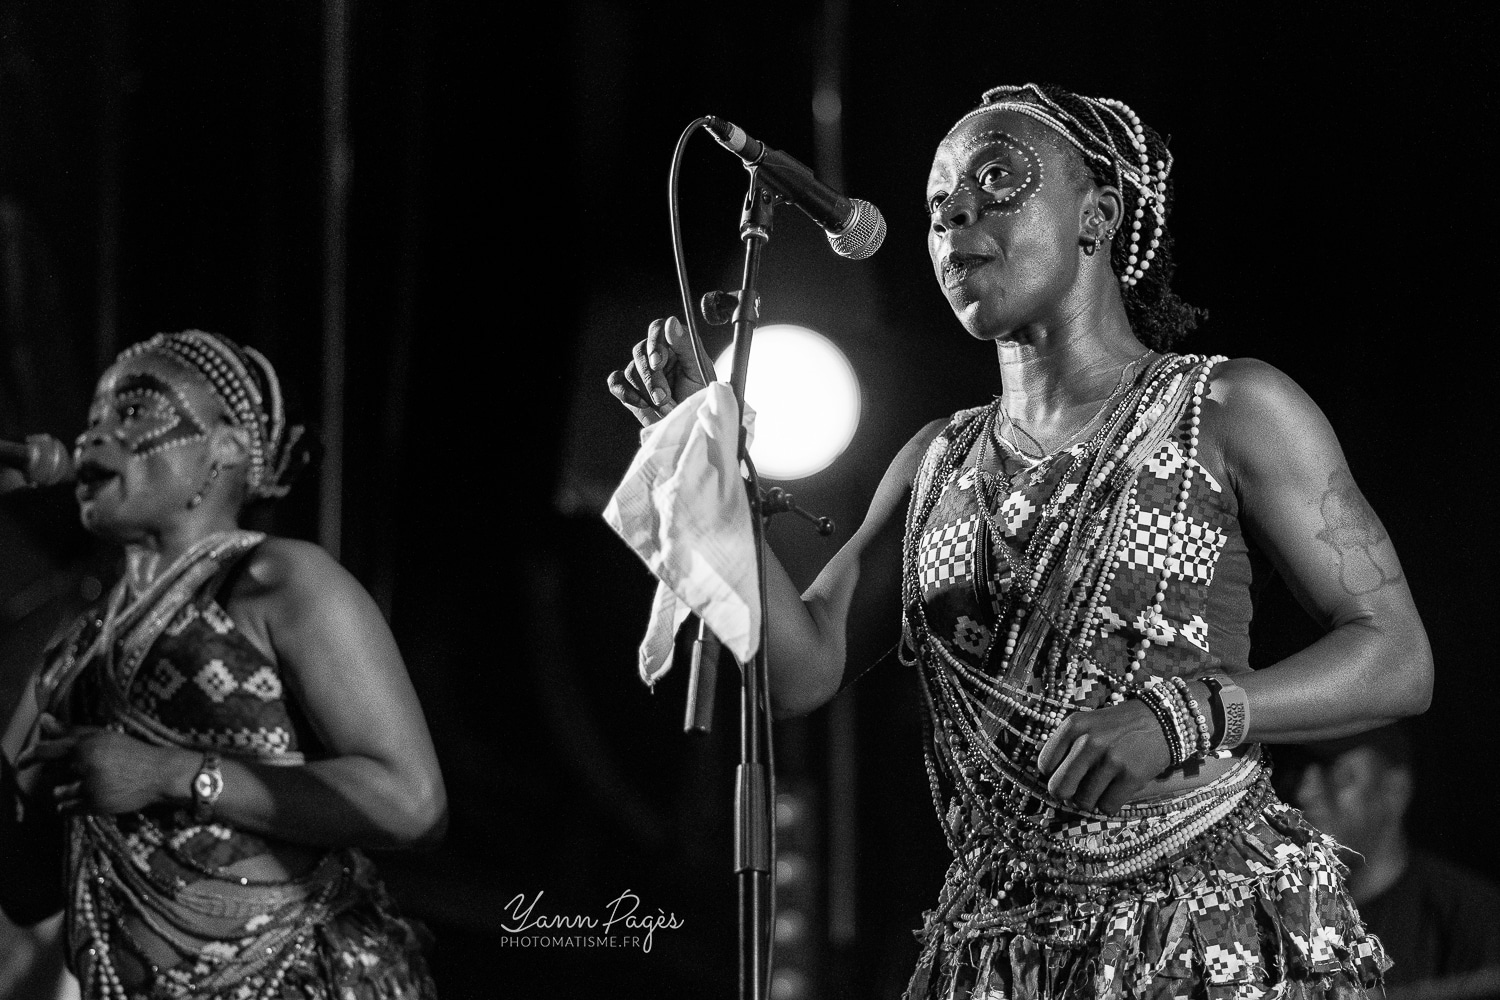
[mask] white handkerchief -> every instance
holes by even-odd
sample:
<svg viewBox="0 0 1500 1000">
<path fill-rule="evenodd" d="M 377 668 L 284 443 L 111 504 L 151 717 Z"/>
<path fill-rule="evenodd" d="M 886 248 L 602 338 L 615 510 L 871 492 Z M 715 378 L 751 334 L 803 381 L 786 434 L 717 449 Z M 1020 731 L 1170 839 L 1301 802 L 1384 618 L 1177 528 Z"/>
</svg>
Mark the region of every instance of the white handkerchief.
<svg viewBox="0 0 1500 1000">
<path fill-rule="evenodd" d="M 670 668 L 675 633 L 690 612 L 697 614 L 741 663 L 751 660 L 760 645 L 761 614 L 751 512 L 738 457 L 737 404 L 729 384 L 715 381 L 674 408 L 666 417 L 641 431 L 641 447 L 602 515 L 609 525 L 639 555 L 659 582 L 638 660 L 641 678 L 651 686 Z M 753 413 L 746 406 L 746 425 L 752 426 Z"/>
</svg>

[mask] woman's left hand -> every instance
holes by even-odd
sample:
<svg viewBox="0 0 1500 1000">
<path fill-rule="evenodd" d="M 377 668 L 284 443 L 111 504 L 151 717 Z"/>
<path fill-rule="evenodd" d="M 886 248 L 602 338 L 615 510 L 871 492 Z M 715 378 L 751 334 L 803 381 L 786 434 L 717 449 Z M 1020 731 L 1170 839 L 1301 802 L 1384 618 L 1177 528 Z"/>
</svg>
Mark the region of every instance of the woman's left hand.
<svg viewBox="0 0 1500 1000">
<path fill-rule="evenodd" d="M 48 714 L 40 718 L 40 740 L 20 757 L 18 768 L 43 764 L 59 811 L 116 814 L 136 811 L 159 801 L 158 790 L 167 766 L 166 751 L 111 729 L 89 726 L 65 726 Z"/>
<path fill-rule="evenodd" d="M 1082 809 L 1113 813 L 1132 799 L 1147 783 L 1167 769 L 1172 761 L 1164 732 L 1150 709 L 1142 702 L 1133 699 L 1091 711 L 1076 711 L 1065 719 L 1046 741 L 1038 757 L 1038 766 L 1052 796 Z"/>
</svg>

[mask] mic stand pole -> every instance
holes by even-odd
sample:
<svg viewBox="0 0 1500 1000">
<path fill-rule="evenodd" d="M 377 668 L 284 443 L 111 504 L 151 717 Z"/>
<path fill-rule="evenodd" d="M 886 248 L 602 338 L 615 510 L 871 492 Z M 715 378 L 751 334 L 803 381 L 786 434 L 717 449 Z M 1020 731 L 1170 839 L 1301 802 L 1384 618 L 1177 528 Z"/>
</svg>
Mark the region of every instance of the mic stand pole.
<svg viewBox="0 0 1500 1000">
<path fill-rule="evenodd" d="M 762 249 L 769 240 L 777 194 L 759 181 L 756 168 L 750 167 L 750 185 L 743 207 L 739 232 L 745 248 L 741 287 L 733 317 L 733 363 L 730 384 L 739 407 L 739 455 L 746 469 L 761 613 L 760 642 L 751 662 L 742 664 L 740 762 L 736 775 L 735 822 L 735 869 L 738 878 L 740 949 L 740 1000 L 768 1000 L 774 899 L 771 878 L 774 862 L 774 781 L 767 664 L 768 624 L 764 526 L 757 474 L 750 459 L 744 421 L 744 396 L 754 329 L 758 321 L 757 283 Z"/>
</svg>

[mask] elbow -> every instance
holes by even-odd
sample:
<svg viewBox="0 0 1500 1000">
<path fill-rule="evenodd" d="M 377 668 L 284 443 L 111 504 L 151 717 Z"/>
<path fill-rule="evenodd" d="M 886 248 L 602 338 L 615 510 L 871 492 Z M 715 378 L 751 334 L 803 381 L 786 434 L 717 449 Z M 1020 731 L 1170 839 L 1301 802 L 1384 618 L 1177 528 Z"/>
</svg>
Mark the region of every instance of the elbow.
<svg viewBox="0 0 1500 1000">
<path fill-rule="evenodd" d="M 783 695 L 779 695 L 773 690 L 770 701 L 771 715 L 772 719 L 778 721 L 800 717 L 808 713 L 817 707 L 817 703 L 806 699 Z"/>
<path fill-rule="evenodd" d="M 445 799 L 438 808 L 428 813 L 415 836 L 409 841 L 408 849 L 424 852 L 435 850 L 443 843 L 448 830 L 449 814 Z"/>
<path fill-rule="evenodd" d="M 840 634 L 818 644 L 809 643 L 799 648 L 770 658 L 769 694 L 772 719 L 788 719 L 809 714 L 825 705 L 838 695 L 843 688 L 847 669 L 847 646 Z"/>
<path fill-rule="evenodd" d="M 776 720 L 794 718 L 808 714 L 825 705 L 839 693 L 841 676 L 823 675 L 804 675 L 798 678 L 798 684 L 772 684 L 770 692 L 771 717 Z"/>
<path fill-rule="evenodd" d="M 1431 705 L 1434 686 L 1434 667 L 1430 649 L 1424 640 L 1422 647 L 1422 653 L 1418 667 L 1414 672 L 1418 676 L 1412 681 L 1408 715 L 1418 715 L 1426 712 Z"/>
<path fill-rule="evenodd" d="M 447 832 L 449 813 L 445 789 L 440 778 L 425 782 L 404 800 L 398 820 L 388 832 L 395 848 L 416 851 L 432 851 L 442 844 Z"/>
<path fill-rule="evenodd" d="M 1394 691 L 1392 714 L 1398 718 L 1420 715 L 1428 710 L 1432 702 L 1434 683 L 1434 661 L 1425 631 L 1418 623 L 1414 632 L 1401 646 L 1398 653 L 1397 684 L 1393 685 Z"/>
</svg>

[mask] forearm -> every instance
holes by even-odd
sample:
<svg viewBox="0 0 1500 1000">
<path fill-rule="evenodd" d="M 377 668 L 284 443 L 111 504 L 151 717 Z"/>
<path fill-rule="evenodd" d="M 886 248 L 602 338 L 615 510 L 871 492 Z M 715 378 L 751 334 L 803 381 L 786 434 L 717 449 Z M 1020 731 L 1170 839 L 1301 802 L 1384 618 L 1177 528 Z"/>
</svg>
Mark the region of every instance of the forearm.
<svg viewBox="0 0 1500 1000">
<path fill-rule="evenodd" d="M 398 770 L 367 756 L 347 755 L 295 766 L 276 766 L 229 758 L 220 761 L 224 789 L 213 807 L 213 818 L 230 826 L 292 842 L 325 847 L 350 846 L 387 849 L 426 846 L 441 837 L 446 823 L 446 798 L 440 781 Z M 157 800 L 181 806 L 192 806 L 191 781 L 203 762 L 202 753 L 178 748 L 166 748 Z"/>
<path fill-rule="evenodd" d="M 1371 618 L 1361 618 L 1340 625 L 1303 650 L 1276 663 L 1235 678 L 1248 698 L 1248 725 L 1246 741 L 1274 743 L 1316 742 L 1352 735 L 1425 711 L 1431 697 L 1432 659 L 1425 633 L 1419 623 L 1410 626 L 1383 624 Z M 1192 685 L 1201 705 L 1208 705 L 1206 688 L 1199 682 Z"/>
</svg>

